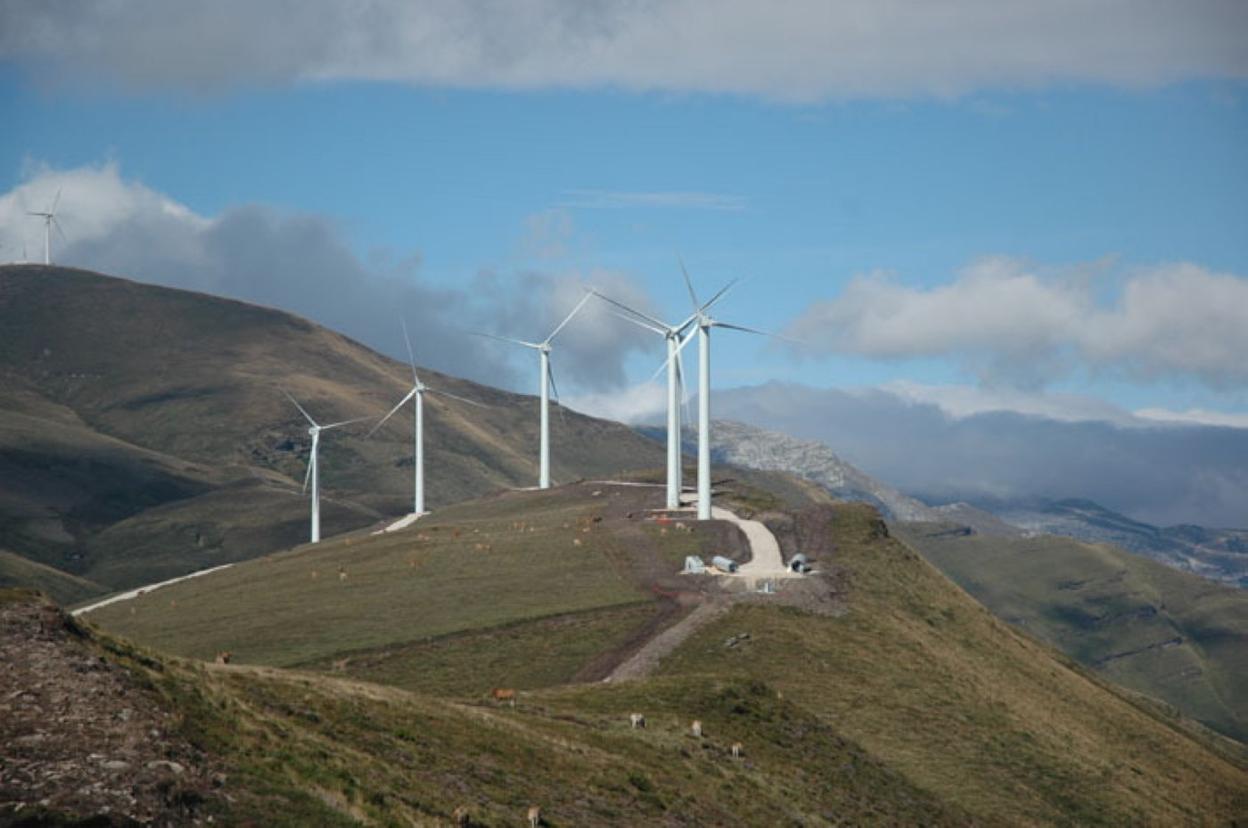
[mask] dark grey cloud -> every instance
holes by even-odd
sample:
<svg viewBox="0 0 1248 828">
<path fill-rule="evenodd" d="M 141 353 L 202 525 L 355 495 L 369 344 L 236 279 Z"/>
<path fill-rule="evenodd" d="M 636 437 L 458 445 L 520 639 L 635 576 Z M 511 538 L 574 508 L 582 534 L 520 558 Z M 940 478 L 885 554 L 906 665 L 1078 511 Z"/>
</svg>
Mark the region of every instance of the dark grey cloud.
<svg viewBox="0 0 1248 828">
<path fill-rule="evenodd" d="M 1196 523 L 1209 526 L 1234 527 L 1248 526 L 1248 429 L 1196 425 L 1120 424 L 1093 420 L 1076 422 L 998 411 L 953 418 L 936 405 L 913 401 L 885 391 L 850 392 L 784 384 L 772 384 L 717 393 L 714 400 L 715 416 L 744 421 L 804 438 L 823 441 L 845 459 L 883 481 L 929 502 L 1024 500 L 1035 498 L 1089 498 L 1117 511 L 1154 524 Z"/>
<path fill-rule="evenodd" d="M 743 94 L 794 101 L 880 96 L 951 96 L 982 88 L 1020 88 L 1086 82 L 1138 87 L 1212 77 L 1248 76 L 1248 6 L 1238 0 L 1052 0 L 1040 3 L 969 0 L 830 3 L 825 0 L 793 0 L 775 5 L 748 0 L 438 0 L 416 3 L 399 0 L 222 0 L 188 3 L 142 0 L 84 3 L 73 0 L 9 0 L 0 6 L 0 58 L 23 63 L 45 80 L 111 80 L 127 87 L 217 90 L 238 86 L 342 80 L 385 80 L 422 85 L 521 89 L 602 87 Z"/>
</svg>

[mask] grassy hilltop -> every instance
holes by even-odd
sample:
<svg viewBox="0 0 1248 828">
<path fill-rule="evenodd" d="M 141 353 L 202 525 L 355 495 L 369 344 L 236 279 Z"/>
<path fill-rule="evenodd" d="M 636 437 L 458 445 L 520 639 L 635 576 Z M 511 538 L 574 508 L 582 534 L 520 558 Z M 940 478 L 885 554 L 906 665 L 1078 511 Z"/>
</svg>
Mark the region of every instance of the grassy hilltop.
<svg viewBox="0 0 1248 828">
<path fill-rule="evenodd" d="M 723 497 L 769 522 L 787 551 L 799 548 L 817 558 L 820 572 L 775 596 L 733 595 L 712 579 L 673 575 L 685 553 L 746 555 L 739 536 L 717 523 L 678 528 L 642 519 L 662 498 L 659 490 L 585 484 L 541 493 L 515 493 L 457 505 L 391 536 L 358 535 L 261 559 L 102 610 L 91 619 L 101 627 L 166 651 L 201 657 L 228 648 L 245 664 L 220 668 L 175 660 L 168 693 L 196 711 L 188 721 L 208 749 L 239 764 L 243 778 L 302 805 L 381 822 L 434 818 L 467 801 L 482 824 L 512 824 L 526 802 L 540 802 L 550 825 L 625 824 L 1217 824 L 1248 817 L 1248 759 L 1242 746 L 1217 736 L 1158 702 L 1115 687 L 995 618 L 895 537 L 868 506 L 779 499 L 737 483 Z M 645 679 L 601 682 L 654 636 L 714 607 Z M 522 688 L 518 707 L 497 709 L 485 696 L 493 685 Z M 626 717 L 645 712 L 651 727 L 632 732 Z M 705 722 L 704 740 L 686 734 L 693 717 Z M 738 740 L 746 758 L 733 762 L 727 748 Z"/>
<path fill-rule="evenodd" d="M 300 492 L 310 445 L 306 423 L 277 387 L 289 389 L 321 423 L 383 414 L 410 388 L 410 368 L 292 314 L 201 294 L 152 286 L 76 269 L 30 265 L 0 266 L 0 500 L 0 548 L 112 589 L 138 585 L 296 545 L 307 538 L 308 504 Z M 431 506 L 440 506 L 507 487 L 536 482 L 537 400 L 427 371 L 421 376 L 437 387 L 490 406 L 484 410 L 436 395 L 426 400 L 426 471 Z M 412 506 L 412 416 L 409 408 L 367 441 L 368 423 L 328 434 L 322 447 L 324 533 L 329 536 L 405 513 Z M 662 465 L 662 447 L 621 425 L 568 412 L 552 419 L 554 478 L 564 481 Z"/>
</svg>

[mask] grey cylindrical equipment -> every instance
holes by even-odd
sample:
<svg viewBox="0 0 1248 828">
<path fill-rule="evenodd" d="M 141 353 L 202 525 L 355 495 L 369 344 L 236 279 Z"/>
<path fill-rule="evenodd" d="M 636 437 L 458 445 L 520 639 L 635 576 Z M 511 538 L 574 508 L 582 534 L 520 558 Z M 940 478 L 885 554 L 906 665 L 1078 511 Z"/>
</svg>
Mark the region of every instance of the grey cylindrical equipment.
<svg viewBox="0 0 1248 828">
<path fill-rule="evenodd" d="M 734 573 L 738 571 L 738 564 L 732 560 L 722 556 L 716 556 L 711 560 L 714 566 L 722 570 L 730 573 Z"/>
<path fill-rule="evenodd" d="M 801 553 L 796 553 L 790 561 L 790 567 L 793 572 L 803 573 L 809 571 L 810 567 L 807 557 Z"/>
</svg>

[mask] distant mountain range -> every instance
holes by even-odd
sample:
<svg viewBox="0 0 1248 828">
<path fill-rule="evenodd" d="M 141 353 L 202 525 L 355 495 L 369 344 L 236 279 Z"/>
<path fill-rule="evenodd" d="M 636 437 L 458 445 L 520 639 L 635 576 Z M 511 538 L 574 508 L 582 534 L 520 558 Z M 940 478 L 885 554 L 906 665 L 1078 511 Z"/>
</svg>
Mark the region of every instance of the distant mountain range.
<svg viewBox="0 0 1248 828">
<path fill-rule="evenodd" d="M 1237 586 L 1248 587 L 1248 529 L 1215 529 L 1192 525 L 1159 527 L 1131 519 L 1087 500 L 1068 499 L 1030 506 L 1003 504 L 992 509 L 1002 519 L 1032 534 L 1047 534 L 1065 536 L 1089 542 L 1113 544 L 1129 551 L 1149 557 L 1178 569 Z"/>
<path fill-rule="evenodd" d="M 1007 537 L 1048 534 L 1097 543 L 1111 543 L 1164 564 L 1220 582 L 1248 588 L 1248 530 L 1216 529 L 1188 525 L 1159 527 L 1133 520 L 1087 500 L 1029 501 L 1023 503 L 1006 501 L 930 505 L 886 485 L 841 458 L 826 444 L 730 421 L 716 421 L 712 433 L 712 452 L 717 461 L 766 470 L 787 470 L 817 483 L 839 498 L 868 502 L 880 509 L 886 517 L 895 521 L 961 524 L 980 534 Z M 660 438 L 662 430 L 646 432 Z"/>
</svg>

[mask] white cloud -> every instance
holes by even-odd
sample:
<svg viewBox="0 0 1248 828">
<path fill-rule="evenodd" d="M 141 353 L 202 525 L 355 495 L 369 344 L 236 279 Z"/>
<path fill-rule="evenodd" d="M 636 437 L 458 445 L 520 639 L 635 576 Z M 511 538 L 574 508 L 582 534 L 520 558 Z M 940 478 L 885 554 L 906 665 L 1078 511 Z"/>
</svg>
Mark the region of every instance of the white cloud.
<svg viewBox="0 0 1248 828">
<path fill-rule="evenodd" d="M 721 0 L 475 0 L 414 3 L 396 0 L 343 3 L 330 0 L 221 0 L 209 3 L 170 3 L 165 0 L 123 0 L 89 4 L 40 0 L 12 0 L 0 6 L 0 58 L 25 62 L 46 76 L 113 80 L 140 88 L 222 89 L 240 85 L 336 80 L 387 80 L 427 86 L 489 87 L 510 89 L 615 87 L 631 89 L 745 94 L 790 101 L 882 96 L 950 96 L 981 88 L 1020 88 L 1082 82 L 1138 87 L 1208 77 L 1248 76 L 1248 6 L 1238 0 L 1051 0 L 1041 3 L 978 0 L 861 2 Z"/>
<path fill-rule="evenodd" d="M 630 424 L 662 423 L 666 410 L 666 387 L 654 381 L 611 391 L 576 396 L 567 400 L 569 407 L 587 414 Z"/>
<path fill-rule="evenodd" d="M 25 245 L 29 261 L 43 261 L 44 225 L 42 218 L 27 215 L 29 211 L 46 211 L 61 194 L 56 211 L 64 236 L 52 231 L 53 259 L 69 244 L 95 241 L 108 235 L 121 225 L 138 220 L 181 227 L 196 234 L 205 230 L 210 222 L 183 205 L 136 182 L 123 181 L 116 163 L 60 170 L 33 163 L 24 170 L 24 182 L 0 197 L 0 243 L 12 259 Z M 181 255 L 195 256 L 197 251 L 187 248 Z M 184 238 L 169 238 L 170 243 L 186 242 Z"/>
<path fill-rule="evenodd" d="M 563 191 L 561 206 L 571 208 L 594 209 L 645 208 L 672 208 L 726 211 L 740 211 L 746 208 L 745 197 L 735 195 L 699 192 L 678 191 L 635 192 L 581 189 Z"/>
<path fill-rule="evenodd" d="M 1197 408 L 1188 409 L 1184 411 L 1174 411 L 1162 408 L 1145 408 L 1133 412 L 1136 417 L 1155 422 L 1212 426 L 1248 429 L 1248 413 L 1221 412 Z"/>
<path fill-rule="evenodd" d="M 1145 382 L 1167 379 L 1193 380 L 1218 389 L 1248 386 L 1248 281 L 1233 274 L 1216 273 L 1189 262 L 1132 270 L 1107 300 L 1102 294 L 1110 287 L 1080 272 L 1039 274 L 1014 259 L 984 259 L 958 273 L 952 282 L 929 288 L 905 286 L 887 274 L 875 273 L 854 279 L 839 297 L 814 303 L 787 331 L 816 352 L 852 354 L 883 360 L 934 357 L 954 358 L 988 385 L 1037 386 L 1079 368 Z"/>
</svg>

